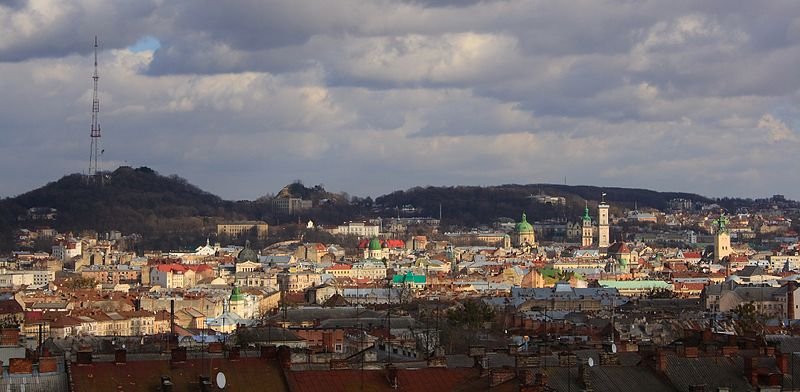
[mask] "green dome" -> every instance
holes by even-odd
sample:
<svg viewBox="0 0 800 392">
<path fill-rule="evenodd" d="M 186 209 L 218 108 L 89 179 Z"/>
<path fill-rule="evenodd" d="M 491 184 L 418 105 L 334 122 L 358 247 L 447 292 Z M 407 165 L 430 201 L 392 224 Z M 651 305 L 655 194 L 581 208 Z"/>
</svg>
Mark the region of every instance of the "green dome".
<svg viewBox="0 0 800 392">
<path fill-rule="evenodd" d="M 377 238 L 373 238 L 369 243 L 369 250 L 376 250 L 378 251 L 382 249 L 381 241 Z"/>
<path fill-rule="evenodd" d="M 527 214 L 523 213 L 521 222 L 517 223 L 516 227 L 515 229 L 516 233 L 529 233 L 534 231 L 534 230 L 533 226 L 529 223 L 527 222 L 526 215 Z"/>
<path fill-rule="evenodd" d="M 237 286 L 234 286 L 231 293 L 229 300 L 232 301 L 240 301 L 244 299 L 244 298 L 239 289 Z"/>
</svg>

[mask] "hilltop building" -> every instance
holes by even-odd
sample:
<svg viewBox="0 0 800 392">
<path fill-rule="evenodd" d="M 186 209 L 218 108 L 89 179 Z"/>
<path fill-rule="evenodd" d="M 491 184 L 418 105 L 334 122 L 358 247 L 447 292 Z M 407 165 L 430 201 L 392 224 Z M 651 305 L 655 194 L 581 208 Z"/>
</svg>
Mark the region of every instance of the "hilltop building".
<svg viewBox="0 0 800 392">
<path fill-rule="evenodd" d="M 231 239 L 249 235 L 250 234 L 255 234 L 258 239 L 266 239 L 268 235 L 268 223 L 261 221 L 240 221 L 238 222 L 232 222 L 217 224 L 217 232 L 218 236 L 226 236 Z"/>
</svg>

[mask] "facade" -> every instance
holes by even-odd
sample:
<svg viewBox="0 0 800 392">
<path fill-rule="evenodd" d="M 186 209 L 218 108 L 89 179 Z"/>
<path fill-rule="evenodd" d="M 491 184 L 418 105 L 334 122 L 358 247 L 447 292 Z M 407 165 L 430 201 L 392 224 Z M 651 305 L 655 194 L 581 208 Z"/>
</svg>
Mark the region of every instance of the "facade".
<svg viewBox="0 0 800 392">
<path fill-rule="evenodd" d="M 25 270 L 27 271 L 7 271 L 0 274 L 0 287 L 37 286 L 46 286 L 55 279 L 55 272 L 53 271 Z"/>
<path fill-rule="evenodd" d="M 230 238 L 238 238 L 242 236 L 245 236 L 250 233 L 254 233 L 260 239 L 266 239 L 268 235 L 268 223 L 261 221 L 242 221 L 238 222 L 230 222 L 221 224 L 217 224 L 217 232 L 218 236 L 226 236 Z"/>
<path fill-rule="evenodd" d="M 192 288 L 196 283 L 197 279 L 195 271 L 179 264 L 164 264 L 151 268 L 150 277 L 150 284 L 154 286 L 158 285 L 159 286 L 170 289 L 175 288 Z"/>
<path fill-rule="evenodd" d="M 301 211 L 309 209 L 312 207 L 312 200 L 305 200 L 298 198 L 284 197 L 280 197 L 272 200 L 272 207 L 273 211 L 280 214 L 291 215 L 295 214 Z"/>
<path fill-rule="evenodd" d="M 354 235 L 360 238 L 367 237 L 367 238 L 379 236 L 379 226 L 363 222 L 349 222 L 342 225 L 337 226 L 333 234 L 344 235 Z"/>
<path fill-rule="evenodd" d="M 302 271 L 298 272 L 283 272 L 278 274 L 278 283 L 281 291 L 298 292 L 305 290 L 307 288 L 319 285 L 321 282 L 321 275 L 318 273 L 310 271 Z"/>
<path fill-rule="evenodd" d="M 73 258 L 82 254 L 82 242 L 79 240 L 70 238 L 60 242 L 52 247 L 52 257 L 58 260 L 65 261 Z"/>
<path fill-rule="evenodd" d="M 93 279 L 99 283 L 106 284 L 118 284 L 122 283 L 127 284 L 132 284 L 140 282 L 141 278 L 141 267 L 132 267 L 128 265 L 121 265 L 99 266 L 99 265 L 84 267 L 81 271 L 81 277 L 86 278 Z"/>
</svg>

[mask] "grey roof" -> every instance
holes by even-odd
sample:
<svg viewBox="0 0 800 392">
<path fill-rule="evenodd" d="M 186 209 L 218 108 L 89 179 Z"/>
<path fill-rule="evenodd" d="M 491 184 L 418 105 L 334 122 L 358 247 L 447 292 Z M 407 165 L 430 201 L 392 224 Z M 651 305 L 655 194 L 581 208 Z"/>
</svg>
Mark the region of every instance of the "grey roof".
<svg viewBox="0 0 800 392">
<path fill-rule="evenodd" d="M 690 386 L 704 384 L 712 390 L 722 387 L 728 387 L 733 391 L 754 391 L 752 387 L 743 377 L 742 372 L 735 359 L 720 357 L 710 357 L 688 358 L 667 354 L 665 374 L 672 384 L 680 391 L 689 391 Z"/>
<path fill-rule="evenodd" d="M 674 391 L 675 389 L 659 378 L 657 374 L 651 369 L 644 367 L 618 366 L 594 366 L 588 369 L 593 391 L 613 391 L 628 392 L 651 391 Z M 545 370 L 548 376 L 548 385 L 557 391 L 579 391 L 584 390 L 580 369 L 576 366 L 571 368 L 561 367 L 552 367 Z"/>
<path fill-rule="evenodd" d="M 305 340 L 293 332 L 287 329 L 275 327 L 254 327 L 250 328 L 240 328 L 236 333 L 245 337 L 246 340 L 254 342 L 263 342 L 261 343 L 276 342 L 303 341 Z"/>
<path fill-rule="evenodd" d="M 291 308 L 286 310 L 286 321 L 295 322 L 346 318 L 355 318 L 357 313 L 360 318 L 379 317 L 383 317 L 385 313 L 362 308 L 350 307 L 337 307 L 333 308 L 313 307 L 302 307 L 298 308 Z M 271 318 L 275 320 L 283 320 L 284 312 L 280 312 Z"/>
<path fill-rule="evenodd" d="M 778 348 L 781 352 L 788 353 L 790 352 L 795 353 L 800 353 L 800 336 L 778 335 L 766 335 L 765 340 L 770 343 L 777 343 Z"/>
</svg>

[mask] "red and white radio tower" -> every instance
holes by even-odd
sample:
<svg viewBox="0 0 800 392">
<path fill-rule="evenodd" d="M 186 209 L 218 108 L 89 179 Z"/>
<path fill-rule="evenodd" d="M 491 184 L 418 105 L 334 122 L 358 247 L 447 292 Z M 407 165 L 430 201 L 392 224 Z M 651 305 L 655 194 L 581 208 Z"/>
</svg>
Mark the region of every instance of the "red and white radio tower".
<svg viewBox="0 0 800 392">
<path fill-rule="evenodd" d="M 98 85 L 99 76 L 97 62 L 97 51 L 98 45 L 97 38 L 95 35 L 94 48 L 94 73 L 92 77 L 93 81 L 93 94 L 90 137 L 91 142 L 90 151 L 89 167 L 88 178 L 89 182 L 102 183 L 101 173 L 98 166 L 99 155 L 103 153 L 100 147 L 101 130 L 99 124 L 99 108 Z"/>
</svg>

